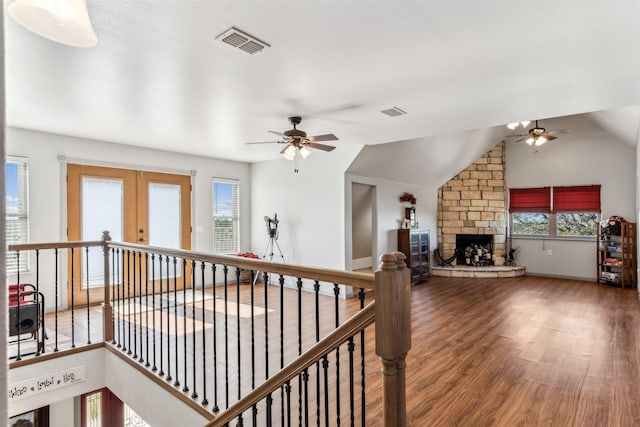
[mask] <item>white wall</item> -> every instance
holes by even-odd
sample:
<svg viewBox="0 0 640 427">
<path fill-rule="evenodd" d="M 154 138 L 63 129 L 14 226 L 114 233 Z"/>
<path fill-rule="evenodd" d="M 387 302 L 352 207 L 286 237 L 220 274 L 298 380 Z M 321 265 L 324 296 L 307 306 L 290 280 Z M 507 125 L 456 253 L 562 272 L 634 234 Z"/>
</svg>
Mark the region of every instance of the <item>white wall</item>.
<svg viewBox="0 0 640 427">
<path fill-rule="evenodd" d="M 192 249 L 200 251 L 210 251 L 212 246 L 211 211 L 211 180 L 215 177 L 238 179 L 240 184 L 241 217 L 249 218 L 251 189 L 248 164 L 142 148 L 14 128 L 7 128 L 7 155 L 28 157 L 29 164 L 30 242 L 66 241 L 66 186 L 65 182 L 66 164 L 58 160 L 58 156 L 65 156 L 68 162 L 165 172 L 186 173 L 194 170 L 192 200 Z M 40 273 L 44 287 L 47 306 L 51 307 L 54 302 L 51 279 L 54 275 L 52 264 L 46 263 Z M 251 225 L 249 221 L 241 221 L 241 246 L 248 246 L 250 241 Z M 21 275 L 21 282 L 35 281 L 34 272 Z M 66 303 L 66 290 L 62 288 L 61 303 Z M 61 275 L 66 274 L 66 268 L 62 267 Z"/>
<path fill-rule="evenodd" d="M 306 159 L 300 161 L 298 174 L 293 172 L 293 162 L 282 159 L 266 162 L 251 164 L 251 225 L 252 231 L 251 246 L 243 248 L 262 255 L 269 238 L 266 230 L 264 216 L 273 217 L 276 212 L 280 221 L 278 242 L 288 262 L 293 263 L 339 269 L 345 269 L 344 237 L 345 233 L 345 191 L 344 172 L 361 148 L 360 146 L 342 146 L 329 153 L 321 152 L 316 150 Z"/>
<path fill-rule="evenodd" d="M 435 249 L 436 233 L 436 220 L 437 188 L 424 185 L 415 185 L 396 182 L 375 178 L 365 177 L 346 173 L 345 180 L 345 187 L 349 192 L 353 182 L 375 186 L 375 198 L 376 202 L 373 209 L 375 234 L 373 239 L 376 244 L 373 266 L 375 271 L 379 263 L 379 258 L 383 253 L 397 250 L 397 230 L 400 226 L 405 214 L 404 209 L 410 205 L 399 201 L 400 196 L 405 192 L 412 193 L 417 198 L 416 211 L 416 219 L 420 227 L 430 229 L 431 250 Z M 352 251 L 351 232 L 351 224 L 347 223 L 347 229 L 345 246 L 349 260 Z M 346 207 L 346 218 L 351 218 L 351 207 L 349 203 Z M 350 194 L 347 194 L 347 200 L 351 200 Z"/>
<path fill-rule="evenodd" d="M 506 182 L 508 188 L 517 188 L 601 184 L 602 216 L 620 215 L 630 221 L 636 221 L 636 159 L 634 148 L 597 129 L 581 132 L 579 127 L 567 135 L 559 135 L 558 139 L 541 147 L 535 155 L 532 148 L 523 143 L 506 143 Z M 587 241 L 580 241 L 540 239 L 514 239 L 514 247 L 520 247 L 515 254 L 516 262 L 527 267 L 527 273 L 592 280 L 596 279 L 595 252 L 595 239 Z"/>
</svg>

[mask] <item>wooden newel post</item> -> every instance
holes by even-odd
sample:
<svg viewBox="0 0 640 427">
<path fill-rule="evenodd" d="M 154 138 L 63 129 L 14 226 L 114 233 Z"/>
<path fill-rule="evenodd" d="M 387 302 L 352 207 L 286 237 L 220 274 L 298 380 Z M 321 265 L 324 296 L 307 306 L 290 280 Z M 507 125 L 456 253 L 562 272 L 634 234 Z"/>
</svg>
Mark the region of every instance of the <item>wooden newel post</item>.
<svg viewBox="0 0 640 427">
<path fill-rule="evenodd" d="M 109 231 L 103 231 L 102 241 L 103 243 L 104 274 L 104 301 L 102 305 L 103 311 L 103 337 L 105 342 L 109 342 L 113 340 L 113 308 L 111 302 L 110 262 L 110 254 L 109 243 L 111 239 Z"/>
<path fill-rule="evenodd" d="M 411 294 L 410 274 L 406 266 L 404 254 L 397 252 L 384 254 L 380 257 L 381 263 L 375 274 L 376 316 L 375 324 L 376 338 L 376 352 L 382 363 L 383 385 L 383 427 L 406 427 L 406 395 L 405 376 L 406 356 L 411 346 L 411 314 L 410 310 Z"/>
</svg>

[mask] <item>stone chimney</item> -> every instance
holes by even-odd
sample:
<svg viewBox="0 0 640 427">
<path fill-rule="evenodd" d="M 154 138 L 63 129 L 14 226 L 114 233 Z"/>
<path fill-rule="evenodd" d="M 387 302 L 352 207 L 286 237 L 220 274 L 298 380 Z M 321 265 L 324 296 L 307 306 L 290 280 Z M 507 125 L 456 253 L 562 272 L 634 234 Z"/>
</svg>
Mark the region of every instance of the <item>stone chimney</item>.
<svg viewBox="0 0 640 427">
<path fill-rule="evenodd" d="M 493 247 L 494 265 L 504 265 L 506 246 L 506 224 L 507 218 L 506 195 L 506 187 L 504 177 L 504 158 L 505 144 L 502 142 L 440 187 L 438 193 L 438 212 L 437 219 L 438 245 L 442 258 L 448 258 L 454 253 L 456 242 L 456 234 L 489 234 L 494 236 Z"/>
</svg>

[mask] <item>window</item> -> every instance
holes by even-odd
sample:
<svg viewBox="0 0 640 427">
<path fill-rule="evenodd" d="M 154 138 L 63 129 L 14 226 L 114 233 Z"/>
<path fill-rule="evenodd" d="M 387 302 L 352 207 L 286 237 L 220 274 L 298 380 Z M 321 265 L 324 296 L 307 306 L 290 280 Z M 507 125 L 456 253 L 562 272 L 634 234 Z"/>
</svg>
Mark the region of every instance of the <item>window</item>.
<svg viewBox="0 0 640 427">
<path fill-rule="evenodd" d="M 225 253 L 229 254 L 239 252 L 239 185 L 236 181 L 226 180 L 214 179 L 212 185 L 212 209 L 213 251 L 216 253 Z"/>
<path fill-rule="evenodd" d="M 596 235 L 601 210 L 600 201 L 600 185 L 593 185 L 589 186 L 552 187 L 521 189 L 510 189 L 510 202 L 509 209 L 511 216 L 512 235 L 544 236 L 551 237 L 592 237 Z"/>
<path fill-rule="evenodd" d="M 14 244 L 27 243 L 29 240 L 28 236 L 29 226 L 28 203 L 28 163 L 25 158 L 7 157 L 5 165 L 6 199 L 6 240 L 8 245 Z M 9 252 L 7 255 L 7 274 L 14 274 L 18 273 L 18 260 L 15 252 Z M 29 262 L 28 257 L 22 257 L 19 261 L 19 272 L 27 272 L 29 268 Z"/>
</svg>

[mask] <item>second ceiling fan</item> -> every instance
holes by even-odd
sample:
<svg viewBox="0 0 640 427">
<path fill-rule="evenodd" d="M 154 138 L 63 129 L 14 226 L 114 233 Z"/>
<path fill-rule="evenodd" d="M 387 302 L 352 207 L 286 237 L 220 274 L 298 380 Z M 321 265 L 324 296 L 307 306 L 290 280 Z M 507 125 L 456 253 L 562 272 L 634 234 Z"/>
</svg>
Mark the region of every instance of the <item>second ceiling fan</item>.
<svg viewBox="0 0 640 427">
<path fill-rule="evenodd" d="M 513 142 L 520 142 L 524 141 L 531 146 L 541 146 L 547 142 L 558 138 L 554 135 L 566 133 L 570 133 L 572 129 L 554 130 L 548 130 L 538 125 L 538 120 L 536 120 L 533 128 L 529 129 L 526 134 L 508 135 L 508 137 L 520 138 Z"/>
</svg>

